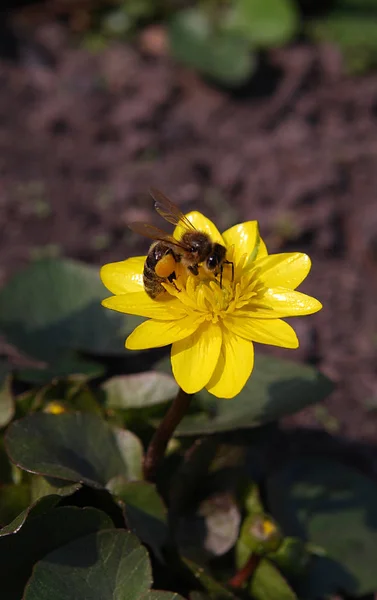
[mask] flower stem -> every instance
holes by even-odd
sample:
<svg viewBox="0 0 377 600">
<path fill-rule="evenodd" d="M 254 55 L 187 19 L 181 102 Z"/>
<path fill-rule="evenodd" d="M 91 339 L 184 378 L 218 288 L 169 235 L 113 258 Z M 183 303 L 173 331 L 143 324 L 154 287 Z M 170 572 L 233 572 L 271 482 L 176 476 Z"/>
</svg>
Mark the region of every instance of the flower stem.
<svg viewBox="0 0 377 600">
<path fill-rule="evenodd" d="M 163 459 L 167 445 L 173 434 L 176 428 L 188 410 L 192 396 L 192 394 L 188 394 L 180 388 L 175 399 L 172 403 L 162 421 L 153 436 L 146 453 L 143 466 L 145 479 L 149 481 L 154 481 L 157 469 Z"/>
<path fill-rule="evenodd" d="M 228 581 L 228 585 L 232 586 L 232 587 L 237 589 L 241 588 L 252 575 L 255 571 L 260 561 L 260 556 L 258 555 L 252 554 L 249 558 L 246 564 Z"/>
</svg>

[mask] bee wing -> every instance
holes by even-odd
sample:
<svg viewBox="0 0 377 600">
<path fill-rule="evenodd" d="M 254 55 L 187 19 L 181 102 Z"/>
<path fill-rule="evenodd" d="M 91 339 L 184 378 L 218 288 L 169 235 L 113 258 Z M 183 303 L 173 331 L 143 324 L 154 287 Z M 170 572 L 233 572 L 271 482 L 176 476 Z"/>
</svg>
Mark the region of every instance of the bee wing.
<svg viewBox="0 0 377 600">
<path fill-rule="evenodd" d="M 127 226 L 133 231 L 143 236 L 151 239 L 155 241 L 164 241 L 168 243 L 181 248 L 186 249 L 184 245 L 171 235 L 156 227 L 150 224 L 145 223 L 141 222 L 133 222 Z"/>
<path fill-rule="evenodd" d="M 184 228 L 189 231 L 196 231 L 196 229 L 193 225 L 176 205 L 172 202 L 160 191 L 154 188 L 151 188 L 150 192 L 152 196 L 155 201 L 155 209 L 165 220 L 174 225 L 180 225 Z"/>
</svg>

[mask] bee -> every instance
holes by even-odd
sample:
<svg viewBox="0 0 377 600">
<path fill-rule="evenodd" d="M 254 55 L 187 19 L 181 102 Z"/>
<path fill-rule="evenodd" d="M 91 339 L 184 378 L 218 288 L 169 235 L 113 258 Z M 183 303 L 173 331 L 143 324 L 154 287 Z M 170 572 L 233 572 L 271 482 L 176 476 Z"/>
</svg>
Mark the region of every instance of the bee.
<svg viewBox="0 0 377 600">
<path fill-rule="evenodd" d="M 150 297 L 154 299 L 166 290 L 162 283 L 169 282 L 175 286 L 176 275 L 175 270 L 177 263 L 181 263 L 194 275 L 199 275 L 199 264 L 206 271 L 217 277 L 220 273 L 220 286 L 222 286 L 222 280 L 224 264 L 230 264 L 232 268 L 232 281 L 234 277 L 234 264 L 226 259 L 226 247 L 213 241 L 207 233 L 197 230 L 182 212 L 159 190 L 152 189 L 151 194 L 155 202 L 154 206 L 156 211 L 168 222 L 176 226 L 180 225 L 184 231 L 179 240 L 153 225 L 139 222 L 129 224 L 130 230 L 155 240 L 150 247 L 144 266 L 143 281 L 145 290 Z"/>
<path fill-rule="evenodd" d="M 166 290 L 161 283 L 168 281 L 176 287 L 174 281 L 176 278 L 175 270 L 177 261 L 179 263 L 179 256 L 175 254 L 173 250 L 170 246 L 170 242 L 162 241 L 155 241 L 150 247 L 144 266 L 143 275 L 143 282 L 145 290 L 150 297 L 154 299 Z"/>
</svg>

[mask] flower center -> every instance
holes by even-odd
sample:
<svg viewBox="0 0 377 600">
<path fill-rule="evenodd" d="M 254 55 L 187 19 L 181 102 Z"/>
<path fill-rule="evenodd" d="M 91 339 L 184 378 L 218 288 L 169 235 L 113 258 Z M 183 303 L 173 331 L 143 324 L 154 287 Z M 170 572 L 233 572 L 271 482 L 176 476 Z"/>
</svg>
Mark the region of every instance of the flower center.
<svg viewBox="0 0 377 600">
<path fill-rule="evenodd" d="M 163 285 L 168 292 L 178 298 L 187 308 L 190 312 L 194 311 L 200 320 L 216 323 L 227 315 L 241 309 L 250 302 L 251 298 L 256 296 L 260 287 L 256 270 L 240 271 L 236 270 L 233 282 L 230 273 L 224 271 L 220 287 L 220 277 L 211 276 L 200 267 L 198 275 L 193 275 L 181 265 L 176 272 L 176 279 L 173 284 L 167 283 Z"/>
</svg>

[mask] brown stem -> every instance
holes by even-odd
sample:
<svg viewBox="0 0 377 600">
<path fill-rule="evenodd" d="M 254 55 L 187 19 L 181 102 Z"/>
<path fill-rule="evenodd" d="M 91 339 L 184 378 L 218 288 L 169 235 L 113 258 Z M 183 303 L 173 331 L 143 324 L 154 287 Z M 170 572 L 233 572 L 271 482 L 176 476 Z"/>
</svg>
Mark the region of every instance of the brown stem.
<svg viewBox="0 0 377 600">
<path fill-rule="evenodd" d="M 144 460 L 144 476 L 146 480 L 151 481 L 155 480 L 156 471 L 164 456 L 166 448 L 176 428 L 188 410 L 192 396 L 192 394 L 188 394 L 180 388 L 176 397 L 172 403 L 162 421 L 153 436 L 146 453 Z"/>
<path fill-rule="evenodd" d="M 249 558 L 246 564 L 228 581 L 228 585 L 229 585 L 235 588 L 241 588 L 248 579 L 252 576 L 256 569 L 260 561 L 260 556 L 258 555 L 252 554 Z"/>
</svg>

